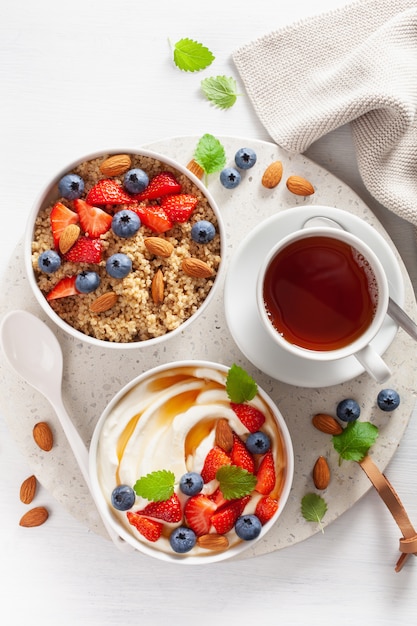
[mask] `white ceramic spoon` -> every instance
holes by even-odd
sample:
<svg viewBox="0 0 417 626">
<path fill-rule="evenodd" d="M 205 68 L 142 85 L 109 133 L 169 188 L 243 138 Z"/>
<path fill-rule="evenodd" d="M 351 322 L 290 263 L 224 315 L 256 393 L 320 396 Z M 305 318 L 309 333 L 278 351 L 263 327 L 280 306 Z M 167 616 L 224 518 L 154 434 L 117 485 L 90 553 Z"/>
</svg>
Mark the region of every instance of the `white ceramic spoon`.
<svg viewBox="0 0 417 626">
<path fill-rule="evenodd" d="M 417 325 L 399 305 L 390 297 L 389 299 L 387 312 L 389 316 L 415 340 L 417 340 Z M 328 226 L 344 230 L 344 227 L 336 221 L 330 218 L 323 216 L 316 216 L 308 219 L 303 225 L 303 227 Z"/>
<path fill-rule="evenodd" d="M 29 312 L 21 310 L 15 310 L 6 314 L 2 321 L 0 329 L 0 340 L 5 355 L 11 367 L 34 388 L 44 395 L 54 409 L 56 413 L 92 496 L 88 467 L 89 463 L 88 451 L 63 404 L 61 391 L 62 385 L 63 357 L 60 345 L 56 337 L 46 324 Z M 134 549 L 118 535 L 109 525 L 107 521 L 102 517 L 103 523 L 114 544 L 122 551 L 130 551 Z"/>
</svg>

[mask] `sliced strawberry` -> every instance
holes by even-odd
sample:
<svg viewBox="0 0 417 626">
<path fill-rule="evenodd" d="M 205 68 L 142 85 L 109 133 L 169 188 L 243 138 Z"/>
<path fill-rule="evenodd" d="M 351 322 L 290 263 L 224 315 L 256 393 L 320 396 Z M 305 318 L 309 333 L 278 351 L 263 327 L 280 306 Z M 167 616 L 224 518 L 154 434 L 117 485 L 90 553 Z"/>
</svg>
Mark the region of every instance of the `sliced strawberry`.
<svg viewBox="0 0 417 626">
<path fill-rule="evenodd" d="M 68 225 L 79 222 L 79 215 L 60 202 L 57 202 L 53 207 L 50 214 L 50 220 L 55 249 L 59 249 L 59 240 L 62 233 Z"/>
<path fill-rule="evenodd" d="M 269 496 L 265 496 L 258 501 L 255 510 L 255 515 L 260 519 L 262 526 L 271 519 L 278 509 L 279 504 L 277 500 Z"/>
<path fill-rule="evenodd" d="M 166 195 L 180 193 L 182 186 L 171 172 L 165 171 L 159 173 L 153 178 L 151 180 L 145 190 L 142 192 L 133 196 L 138 201 L 156 199 Z"/>
<path fill-rule="evenodd" d="M 46 298 L 48 301 L 60 298 L 74 295 L 78 295 L 80 293 L 75 287 L 76 276 L 69 276 L 61 279 L 51 290 L 47 295 Z"/>
<path fill-rule="evenodd" d="M 164 501 L 151 502 L 143 509 L 137 511 L 138 514 L 155 518 L 171 523 L 175 523 L 181 521 L 182 515 L 181 505 L 177 495 L 174 493 L 170 498 Z"/>
<path fill-rule="evenodd" d="M 211 518 L 211 522 L 218 534 L 225 534 L 233 528 L 237 519 L 243 512 L 246 505 L 250 501 L 250 496 L 246 496 L 242 498 L 230 501 L 213 514 Z"/>
<path fill-rule="evenodd" d="M 80 263 L 100 263 L 102 256 L 102 243 L 100 239 L 90 239 L 89 237 L 81 236 L 64 256 L 65 261 Z"/>
<path fill-rule="evenodd" d="M 201 473 L 204 483 L 209 482 L 214 479 L 217 471 L 221 466 L 226 465 L 231 465 L 231 461 L 230 457 L 223 449 L 218 446 L 214 446 L 208 453 L 205 459 Z"/>
<path fill-rule="evenodd" d="M 233 465 L 236 465 L 248 471 L 249 472 L 253 473 L 255 469 L 255 463 L 252 455 L 247 449 L 244 442 L 240 438 L 236 433 L 233 433 L 233 444 L 231 452 L 231 460 Z"/>
<path fill-rule="evenodd" d="M 91 188 L 86 197 L 86 202 L 91 205 L 106 205 L 111 204 L 115 205 L 120 204 L 131 204 L 135 202 L 134 198 L 125 191 L 115 180 L 109 179 L 101 179 Z"/>
<path fill-rule="evenodd" d="M 197 536 L 203 535 L 209 532 L 211 524 L 210 520 L 216 509 L 216 504 L 204 494 L 197 494 L 197 495 L 190 497 L 187 501 L 184 508 L 184 515 L 187 525 L 195 532 Z"/>
<path fill-rule="evenodd" d="M 169 218 L 174 222 L 184 223 L 188 220 L 196 207 L 198 203 L 198 198 L 191 194 L 177 194 L 163 197 L 160 204 Z"/>
<path fill-rule="evenodd" d="M 257 474 L 257 482 L 255 490 L 263 495 L 269 495 L 275 485 L 276 477 L 274 461 L 272 453 L 269 451 L 263 457 L 259 466 Z"/>
<path fill-rule="evenodd" d="M 105 233 L 111 228 L 112 220 L 112 216 L 101 208 L 92 205 L 82 199 L 76 199 L 74 202 L 74 206 L 79 216 L 81 226 L 86 235 L 92 238 L 96 238 Z"/>
<path fill-rule="evenodd" d="M 163 524 L 154 520 L 149 519 L 139 514 L 129 511 L 126 513 L 129 523 L 137 529 L 139 533 L 147 539 L 152 542 L 156 542 L 160 537 L 162 533 L 163 528 Z"/>
<path fill-rule="evenodd" d="M 217 488 L 213 493 L 208 496 L 216 505 L 217 509 L 223 505 L 227 502 L 228 502 L 224 497 L 222 492 L 221 492 L 220 488 Z"/>
<path fill-rule="evenodd" d="M 142 224 L 148 227 L 154 232 L 159 234 L 165 232 L 173 227 L 173 223 L 161 207 L 157 205 L 152 205 L 141 204 L 130 207 L 140 217 Z"/>
<path fill-rule="evenodd" d="M 231 402 L 231 407 L 234 411 L 239 419 L 248 430 L 249 432 L 253 433 L 257 431 L 261 428 L 265 421 L 265 416 L 260 410 L 253 406 L 245 403 L 237 404 Z"/>
</svg>

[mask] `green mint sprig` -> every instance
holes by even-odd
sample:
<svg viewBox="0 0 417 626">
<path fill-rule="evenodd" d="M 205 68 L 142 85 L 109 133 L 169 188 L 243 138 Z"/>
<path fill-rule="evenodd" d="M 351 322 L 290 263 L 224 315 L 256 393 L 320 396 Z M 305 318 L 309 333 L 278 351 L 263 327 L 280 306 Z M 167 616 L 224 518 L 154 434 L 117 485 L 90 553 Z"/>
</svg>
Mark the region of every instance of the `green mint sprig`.
<svg viewBox="0 0 417 626">
<path fill-rule="evenodd" d="M 301 503 L 301 511 L 304 518 L 307 521 L 318 523 L 321 529 L 322 533 L 324 533 L 324 529 L 321 522 L 327 510 L 327 504 L 325 500 L 320 495 L 313 493 L 308 493 L 302 498 Z"/>
<path fill-rule="evenodd" d="M 211 134 L 205 133 L 199 140 L 195 149 L 194 155 L 194 159 L 204 171 L 206 179 L 206 186 L 207 184 L 207 177 L 208 175 L 222 170 L 226 164 L 226 155 L 225 150 L 220 141 Z"/>
<path fill-rule="evenodd" d="M 232 77 L 228 77 L 223 75 L 223 76 L 208 77 L 201 81 L 201 87 L 204 94 L 209 101 L 213 103 L 214 106 L 221 109 L 228 109 L 234 105 L 238 97 L 236 80 Z"/>
<path fill-rule="evenodd" d="M 134 490 L 137 495 L 151 501 L 164 501 L 170 498 L 174 491 L 175 479 L 175 475 L 170 470 L 159 470 L 148 474 L 138 479 L 133 487 Z"/>
<path fill-rule="evenodd" d="M 229 370 L 226 382 L 226 391 L 231 402 L 238 404 L 252 400 L 257 393 L 258 389 L 257 384 L 253 378 L 242 368 L 234 363 Z"/>
<path fill-rule="evenodd" d="M 256 476 L 250 472 L 238 466 L 230 465 L 224 465 L 219 468 L 216 473 L 216 478 L 219 482 L 219 488 L 225 499 L 229 500 L 243 497 L 251 493 L 255 488 L 257 481 Z"/>
<path fill-rule="evenodd" d="M 378 436 L 378 428 L 369 422 L 361 422 L 357 420 L 348 423 L 343 432 L 332 437 L 332 441 L 335 449 L 339 454 L 339 466 L 343 460 L 351 460 L 359 462 L 368 454 L 369 449 L 375 442 Z"/>
</svg>

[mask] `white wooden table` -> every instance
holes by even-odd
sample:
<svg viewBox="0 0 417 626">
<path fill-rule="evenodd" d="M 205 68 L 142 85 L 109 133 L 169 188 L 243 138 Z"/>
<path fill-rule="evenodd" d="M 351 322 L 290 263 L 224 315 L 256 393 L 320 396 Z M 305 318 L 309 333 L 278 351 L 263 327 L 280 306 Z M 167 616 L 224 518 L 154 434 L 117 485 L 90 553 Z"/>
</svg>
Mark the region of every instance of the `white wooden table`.
<svg viewBox="0 0 417 626">
<path fill-rule="evenodd" d="M 0 271 L 7 267 L 22 233 L 31 204 L 50 174 L 79 155 L 107 147 L 138 146 L 172 136 L 212 134 L 269 140 L 244 94 L 228 112 L 213 108 L 200 96 L 200 79 L 214 74 L 237 75 L 231 59 L 231 51 L 265 33 L 313 14 L 343 6 L 344 0 L 319 0 L 307 8 L 302 0 L 293 0 L 287 7 L 264 0 L 254 3 L 212 1 L 204 6 L 191 1 L 140 3 L 130 0 L 90 2 L 73 1 L 67 6 L 48 0 L 12 2 L 5 0 L 0 25 L 1 212 L 0 245 Z M 377 626 L 414 623 L 417 609 L 417 562 L 412 557 L 399 575 L 394 572 L 399 535 L 397 527 L 373 490 L 321 533 L 292 547 L 255 558 L 211 567 L 181 568 L 116 552 L 113 546 L 75 520 L 42 486 L 35 501 L 50 508 L 51 516 L 45 525 L 35 529 L 23 529 L 17 524 L 26 507 L 19 500 L 19 484 L 32 472 L 26 459 L 19 453 L 4 420 L 0 418 L 1 533 L 0 537 L 1 621 L 9 626 L 19 626 L 27 623 L 66 626 L 124 625 L 141 623 L 151 626 L 171 624 L 244 624 L 286 625 L 366 623 Z M 373 201 L 360 181 L 347 126 L 318 141 L 306 154 L 352 187 L 376 214 L 396 244 L 417 289 L 417 251 L 413 229 Z M 399 494 L 412 520 L 417 523 L 416 472 L 417 423 L 414 415 L 386 472 Z M 217 57 L 212 67 L 200 74 L 185 74 L 173 67 L 168 39 L 173 42 L 186 36 L 206 44 Z"/>
</svg>

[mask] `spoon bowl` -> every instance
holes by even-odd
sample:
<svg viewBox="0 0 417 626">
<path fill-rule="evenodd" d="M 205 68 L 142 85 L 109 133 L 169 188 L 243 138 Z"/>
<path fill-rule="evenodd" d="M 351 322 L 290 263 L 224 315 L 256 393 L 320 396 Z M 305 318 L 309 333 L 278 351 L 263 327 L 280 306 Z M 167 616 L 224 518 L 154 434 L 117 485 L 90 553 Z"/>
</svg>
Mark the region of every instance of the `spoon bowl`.
<svg viewBox="0 0 417 626">
<path fill-rule="evenodd" d="M 2 321 L 0 329 L 0 340 L 5 356 L 13 370 L 46 398 L 54 409 L 77 461 L 91 494 L 91 487 L 88 466 L 88 451 L 63 404 L 61 389 L 62 385 L 63 357 L 60 345 L 55 335 L 44 322 L 27 311 L 18 310 L 7 313 Z M 103 522 L 114 544 L 122 551 L 133 550 L 108 524 L 106 520 L 102 518 Z"/>
</svg>

